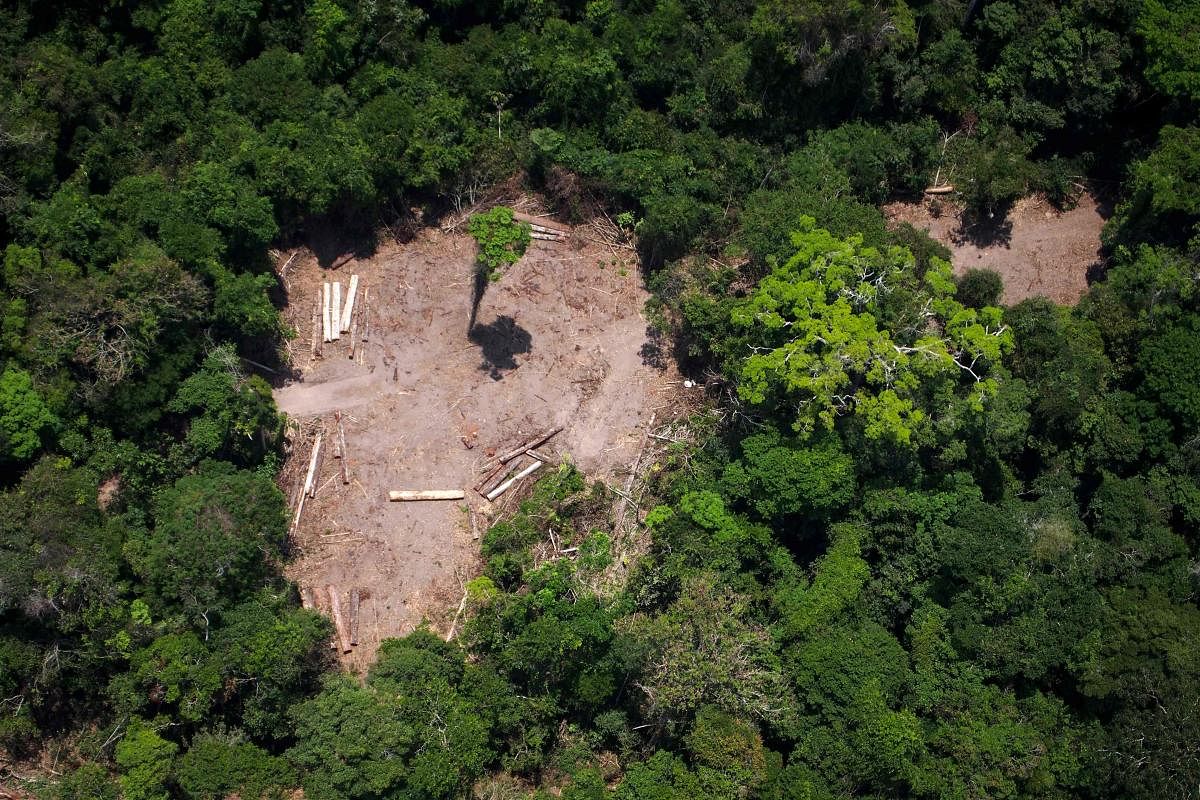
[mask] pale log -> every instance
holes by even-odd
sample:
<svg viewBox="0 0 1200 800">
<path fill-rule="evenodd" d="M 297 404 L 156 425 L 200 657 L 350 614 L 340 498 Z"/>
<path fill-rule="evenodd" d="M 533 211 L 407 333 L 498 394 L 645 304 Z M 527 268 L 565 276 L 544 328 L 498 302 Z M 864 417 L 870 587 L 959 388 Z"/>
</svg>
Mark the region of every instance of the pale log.
<svg viewBox="0 0 1200 800">
<path fill-rule="evenodd" d="M 531 465 L 527 467 L 512 478 L 502 484 L 491 491 L 486 496 L 489 501 L 493 500 L 509 489 L 516 483 L 534 472 L 543 466 L 543 462 L 535 460 Z"/>
<path fill-rule="evenodd" d="M 513 219 L 548 228 L 565 233 L 571 233 L 571 228 L 564 224 L 545 217 L 535 216 L 515 211 L 513 211 Z"/>
<path fill-rule="evenodd" d="M 369 341 L 370 328 L 369 317 L 370 306 L 369 303 L 369 285 L 364 290 L 364 305 L 362 315 L 363 326 L 362 331 L 361 340 L 364 344 Z"/>
<path fill-rule="evenodd" d="M 306 480 L 307 494 L 311 497 L 315 498 L 316 490 L 316 484 L 315 480 L 318 469 L 322 442 L 322 434 L 318 434 L 311 461 L 308 476 Z"/>
<path fill-rule="evenodd" d="M 331 286 L 329 282 L 323 282 L 323 309 L 322 322 L 323 342 L 331 342 Z"/>
<path fill-rule="evenodd" d="M 331 612 L 333 616 L 338 639 L 343 653 L 347 653 L 351 652 L 350 634 L 341 610 L 340 599 L 340 595 L 336 586 L 331 584 L 327 587 L 330 597 Z"/>
<path fill-rule="evenodd" d="M 319 356 L 322 330 L 321 321 L 321 311 L 322 305 L 321 292 L 319 289 L 315 298 L 312 321 L 312 334 L 311 355 L 314 359 Z"/>
<path fill-rule="evenodd" d="M 345 438 L 344 427 L 341 411 L 335 414 L 337 425 L 337 437 L 341 454 L 340 475 L 343 485 L 347 485 L 350 482 L 347 474 L 347 464 L 348 456 Z"/>
<path fill-rule="evenodd" d="M 341 332 L 348 332 L 350 328 L 359 279 L 357 274 L 351 276 L 347 292 L 347 296 L 344 309 L 341 310 L 340 319 L 340 328 Z"/>
<path fill-rule="evenodd" d="M 331 325 L 330 338 L 335 341 L 340 339 L 340 320 L 341 298 L 341 281 L 335 281 L 332 285 L 331 318 Z"/>
<path fill-rule="evenodd" d="M 395 490 L 389 492 L 389 500 L 398 502 L 459 500 L 465 498 L 465 492 L 461 490 Z"/>
<path fill-rule="evenodd" d="M 359 621 L 360 595 L 358 588 L 352 588 L 350 592 L 350 606 L 349 610 L 350 626 L 350 644 L 355 647 L 358 643 Z"/>
</svg>

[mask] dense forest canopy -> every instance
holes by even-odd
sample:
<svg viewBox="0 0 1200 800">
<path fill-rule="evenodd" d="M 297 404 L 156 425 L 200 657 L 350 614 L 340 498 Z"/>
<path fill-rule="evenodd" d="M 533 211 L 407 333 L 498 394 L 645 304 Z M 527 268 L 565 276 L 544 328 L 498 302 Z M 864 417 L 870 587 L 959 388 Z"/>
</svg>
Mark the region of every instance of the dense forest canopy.
<svg viewBox="0 0 1200 800">
<path fill-rule="evenodd" d="M 567 800 L 1200 797 L 1200 569 L 1200 3 L 1195 0 L 991 0 L 529 1 L 261 0 L 75 3 L 29 0 L 0 7 L 0 464 L 0 776 L 51 798 L 276 797 L 432 800 L 559 793 Z M 276 482 L 284 434 L 267 385 L 243 360 L 280 365 L 285 295 L 267 250 L 326 225 L 367 236 L 419 208 L 432 218 L 517 175 L 569 219 L 603 206 L 635 233 L 654 299 L 647 312 L 722 412 L 692 421 L 703 436 L 655 465 L 648 553 L 617 588 L 596 579 L 611 562 L 608 492 L 566 465 L 482 540 L 485 574 L 471 583 L 469 623 L 455 642 L 424 631 L 386 642 L 364 683 L 332 668 L 326 620 L 304 609 L 281 574 L 288 520 Z M 994 274 L 951 275 L 946 250 L 912 227 L 888 228 L 878 206 L 937 182 L 953 185 L 972 223 L 987 227 L 1031 191 L 1067 207 L 1087 185 L 1112 204 L 1101 273 L 1075 309 L 1034 298 L 1004 309 Z M 54 740 L 72 753 L 43 783 L 20 781 L 20 763 Z M 580 556 L 536 565 L 529 550 L 551 523 Z"/>
</svg>

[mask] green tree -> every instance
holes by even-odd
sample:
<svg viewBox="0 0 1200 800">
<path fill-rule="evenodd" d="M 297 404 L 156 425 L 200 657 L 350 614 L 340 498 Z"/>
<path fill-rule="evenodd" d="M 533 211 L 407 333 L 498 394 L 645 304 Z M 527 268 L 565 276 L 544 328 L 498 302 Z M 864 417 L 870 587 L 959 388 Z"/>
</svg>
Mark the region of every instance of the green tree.
<svg viewBox="0 0 1200 800">
<path fill-rule="evenodd" d="M 0 376 L 0 459 L 11 461 L 26 461 L 36 454 L 47 435 L 59 422 L 34 387 L 31 376 L 23 370 L 8 366 Z"/>
<path fill-rule="evenodd" d="M 170 797 L 167 782 L 173 768 L 173 761 L 179 747 L 174 743 L 163 739 L 148 722 L 136 718 L 130 722 L 126 734 L 116 746 L 115 759 L 120 771 L 120 780 L 124 798 L 128 800 L 166 800 Z"/>
</svg>

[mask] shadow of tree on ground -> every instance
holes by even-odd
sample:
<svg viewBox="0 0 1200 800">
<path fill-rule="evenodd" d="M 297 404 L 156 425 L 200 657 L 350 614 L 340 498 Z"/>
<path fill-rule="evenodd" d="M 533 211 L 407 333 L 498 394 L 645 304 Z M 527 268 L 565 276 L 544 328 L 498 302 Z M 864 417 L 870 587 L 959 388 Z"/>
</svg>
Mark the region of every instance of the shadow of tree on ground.
<svg viewBox="0 0 1200 800">
<path fill-rule="evenodd" d="M 493 380 L 501 380 L 505 371 L 515 369 L 518 365 L 515 359 L 516 355 L 531 352 L 532 335 L 509 316 L 500 316 L 494 322 L 484 325 L 475 324 L 470 330 L 468 338 L 481 349 L 482 361 L 479 369 L 487 371 Z"/>
</svg>

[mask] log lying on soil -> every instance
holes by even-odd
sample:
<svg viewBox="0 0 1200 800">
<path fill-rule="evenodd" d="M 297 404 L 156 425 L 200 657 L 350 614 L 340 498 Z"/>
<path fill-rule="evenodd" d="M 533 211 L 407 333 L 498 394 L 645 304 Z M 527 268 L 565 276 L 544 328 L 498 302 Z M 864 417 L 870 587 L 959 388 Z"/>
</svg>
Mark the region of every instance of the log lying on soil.
<svg viewBox="0 0 1200 800">
<path fill-rule="evenodd" d="M 323 282 L 323 301 L 322 324 L 323 342 L 331 342 L 331 286 L 329 282 Z"/>
<path fill-rule="evenodd" d="M 350 592 L 350 607 L 349 611 L 350 623 L 350 644 L 355 647 L 358 643 L 360 594 L 358 588 L 352 588 Z"/>
<path fill-rule="evenodd" d="M 314 359 L 319 356 L 322 330 L 321 322 L 322 294 L 319 289 L 315 298 L 312 320 L 312 334 L 311 355 Z"/>
<path fill-rule="evenodd" d="M 305 501 L 314 488 L 315 476 L 321 441 L 321 436 L 319 433 L 314 447 L 306 477 L 301 489 L 289 534 L 298 527 Z"/>
<path fill-rule="evenodd" d="M 458 500 L 465 498 L 465 492 L 461 490 L 395 490 L 389 492 L 389 501 L 431 501 Z"/>
<path fill-rule="evenodd" d="M 305 493 L 309 496 L 315 498 L 316 489 L 315 478 L 318 467 L 322 441 L 322 434 L 318 434 L 313 450 L 308 473 L 305 485 Z"/>
<path fill-rule="evenodd" d="M 531 238 L 536 240 L 553 241 L 567 241 L 565 236 L 547 234 L 533 230 L 530 234 Z"/>
<path fill-rule="evenodd" d="M 925 189 L 923 193 L 935 195 L 948 194 L 955 192 L 955 187 L 950 184 L 939 186 L 932 186 Z"/>
<path fill-rule="evenodd" d="M 534 449 L 538 447 L 563 430 L 563 426 L 556 426 L 548 431 L 526 442 L 520 446 L 500 457 L 499 462 L 505 463 L 524 454 L 527 450 Z"/>
<path fill-rule="evenodd" d="M 351 647 L 350 634 L 341 610 L 340 599 L 340 595 L 336 586 L 331 584 L 327 587 L 330 597 L 330 601 L 331 611 L 334 621 L 338 639 L 343 653 L 347 653 L 351 652 Z"/>
<path fill-rule="evenodd" d="M 348 458 L 345 438 L 344 427 L 341 412 L 335 412 L 335 416 L 337 427 L 337 439 L 339 451 L 341 456 L 340 469 L 340 477 L 343 485 L 347 485 L 349 482 L 346 463 Z"/>
<path fill-rule="evenodd" d="M 569 234 L 571 231 L 571 227 L 546 217 L 534 216 L 520 212 L 514 211 L 513 214 L 514 219 L 560 232 Z"/>
<path fill-rule="evenodd" d="M 348 332 L 350 329 L 359 280 L 358 275 L 354 274 L 350 279 L 345 306 L 340 312 L 340 332 Z"/>
<path fill-rule="evenodd" d="M 364 302 L 362 315 L 363 323 L 361 340 L 364 344 L 369 341 L 370 326 L 369 325 L 369 312 L 370 308 L 369 301 L 369 286 L 364 289 Z"/>
<path fill-rule="evenodd" d="M 340 339 L 340 321 L 341 299 L 341 283 L 339 281 L 332 284 L 331 319 L 331 327 L 330 338 L 335 341 Z"/>
<path fill-rule="evenodd" d="M 502 479 L 502 475 L 511 468 L 504 463 L 497 463 L 483 478 L 474 485 L 473 489 L 478 492 L 486 496 L 487 491 L 494 487 L 495 483 Z"/>
<path fill-rule="evenodd" d="M 516 475 L 498 486 L 485 496 L 490 501 L 495 499 L 506 491 L 523 478 L 531 474 L 543 466 L 543 461 L 535 460 L 534 462 Z"/>
</svg>

